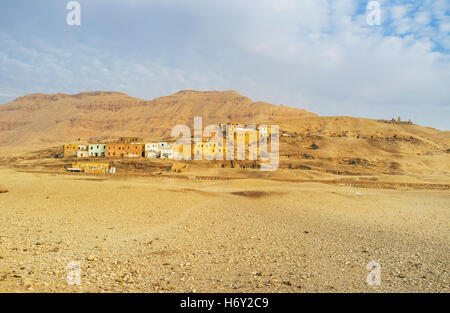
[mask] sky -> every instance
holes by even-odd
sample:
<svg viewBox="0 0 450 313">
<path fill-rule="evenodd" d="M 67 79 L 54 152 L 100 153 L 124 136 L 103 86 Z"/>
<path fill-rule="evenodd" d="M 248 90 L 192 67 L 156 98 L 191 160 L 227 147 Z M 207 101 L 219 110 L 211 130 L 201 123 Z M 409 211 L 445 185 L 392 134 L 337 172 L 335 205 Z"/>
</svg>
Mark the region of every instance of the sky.
<svg viewBox="0 0 450 313">
<path fill-rule="evenodd" d="M 207 90 L 235 90 L 255 100 L 303 108 L 323 116 L 341 115 L 385 119 L 400 116 L 404 120 L 444 130 L 450 130 L 450 0 L 399 1 L 401 0 L 379 0 L 381 25 L 368 24 L 367 17 L 375 14 L 366 8 L 370 1 L 358 0 L 176 0 L 79 0 L 81 25 L 68 25 L 66 19 L 71 10 L 67 10 L 68 0 L 15 0 L 0 2 L 0 104 L 30 93 L 75 93 L 98 90 L 119 91 L 139 98 L 150 99 L 171 94 L 184 89 Z"/>
</svg>

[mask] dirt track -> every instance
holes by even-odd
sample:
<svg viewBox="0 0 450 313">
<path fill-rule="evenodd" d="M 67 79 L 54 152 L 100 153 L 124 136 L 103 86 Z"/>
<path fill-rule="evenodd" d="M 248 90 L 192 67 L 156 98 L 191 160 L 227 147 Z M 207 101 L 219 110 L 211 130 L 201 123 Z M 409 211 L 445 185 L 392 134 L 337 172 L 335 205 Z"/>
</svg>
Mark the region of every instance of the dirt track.
<svg viewBox="0 0 450 313">
<path fill-rule="evenodd" d="M 365 188 L 395 189 L 404 187 L 414 189 L 445 190 L 450 190 L 450 184 L 417 183 L 398 182 L 368 181 L 359 180 L 319 179 L 314 180 L 308 179 L 270 178 L 269 181 L 273 181 L 297 183 L 321 183 L 333 185 L 348 186 Z M 209 181 L 214 181 L 246 179 L 242 177 L 232 177 L 210 176 L 188 175 L 158 172 L 157 174 L 153 173 L 126 173 L 104 174 L 82 173 L 84 172 L 74 173 L 70 173 L 60 168 L 59 171 L 45 170 L 21 170 L 26 173 L 45 174 L 53 174 L 73 176 L 116 177 L 159 177 L 181 179 L 189 179 Z"/>
</svg>

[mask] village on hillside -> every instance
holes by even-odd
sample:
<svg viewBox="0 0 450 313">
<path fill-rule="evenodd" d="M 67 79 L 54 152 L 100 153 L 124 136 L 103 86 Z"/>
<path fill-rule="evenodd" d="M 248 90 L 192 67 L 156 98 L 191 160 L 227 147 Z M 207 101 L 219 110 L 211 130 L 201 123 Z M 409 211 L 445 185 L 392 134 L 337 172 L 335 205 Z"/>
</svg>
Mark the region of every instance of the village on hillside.
<svg viewBox="0 0 450 313">
<path fill-rule="evenodd" d="M 225 123 L 220 125 L 222 136 L 221 140 L 216 140 L 214 132 L 191 145 L 191 151 L 183 151 L 183 144 L 178 142 L 170 143 L 166 141 L 152 142 L 145 142 L 144 138 L 136 137 L 119 137 L 119 139 L 111 142 L 99 142 L 84 144 L 67 144 L 63 145 L 63 157 L 67 159 L 94 159 L 97 161 L 77 162 L 73 162 L 71 167 L 65 168 L 70 172 L 80 172 L 100 174 L 116 174 L 116 167 L 110 167 L 109 162 L 99 162 L 98 159 L 137 159 L 141 158 L 152 159 L 158 158 L 163 159 L 186 160 L 194 159 L 198 160 L 203 159 L 210 160 L 221 158 L 226 160 L 227 147 L 225 143 L 227 130 L 233 137 L 233 157 L 234 155 L 234 147 L 240 143 L 248 146 L 249 155 L 249 159 L 254 160 L 258 159 L 259 151 L 258 140 L 263 137 L 270 143 L 271 127 L 264 125 L 245 125 L 238 123 Z"/>
</svg>

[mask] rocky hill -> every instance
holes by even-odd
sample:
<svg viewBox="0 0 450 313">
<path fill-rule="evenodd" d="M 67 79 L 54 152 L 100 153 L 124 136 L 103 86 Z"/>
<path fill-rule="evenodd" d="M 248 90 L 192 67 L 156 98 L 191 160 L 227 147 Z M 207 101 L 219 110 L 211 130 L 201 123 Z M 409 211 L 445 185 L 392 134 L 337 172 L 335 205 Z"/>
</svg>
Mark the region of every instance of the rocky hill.
<svg viewBox="0 0 450 313">
<path fill-rule="evenodd" d="M 120 136 L 138 136 L 149 140 L 170 137 L 172 127 L 178 124 L 185 124 L 192 127 L 194 116 L 203 116 L 203 126 L 213 123 L 236 122 L 251 124 L 256 122 L 280 125 L 280 168 L 299 169 L 304 177 L 314 178 L 316 173 L 347 175 L 404 175 L 421 175 L 422 180 L 445 182 L 450 180 L 450 132 L 408 123 L 351 117 L 321 117 L 301 109 L 254 101 L 234 91 L 210 91 L 204 92 L 185 90 L 172 95 L 151 100 L 143 100 L 116 92 L 86 92 L 74 95 L 60 94 L 51 95 L 33 94 L 21 97 L 7 104 L 0 105 L 0 145 L 6 146 L 12 151 L 12 145 L 17 148 L 58 146 L 65 143 L 116 139 Z"/>
<path fill-rule="evenodd" d="M 122 93 L 114 92 L 86 92 L 74 95 L 62 94 L 47 95 L 43 94 L 31 94 L 18 98 L 11 102 L 0 106 L 0 145 L 36 145 L 68 142 L 79 139 L 85 140 L 106 139 L 129 135 L 150 138 L 170 135 L 171 128 L 177 124 L 192 125 L 194 116 L 202 116 L 204 124 L 234 121 L 245 123 L 273 123 L 287 119 L 317 116 L 304 110 L 260 102 L 256 102 L 234 91 L 210 91 L 204 92 L 185 90 L 172 95 L 151 100 L 144 100 L 132 97 Z"/>
</svg>

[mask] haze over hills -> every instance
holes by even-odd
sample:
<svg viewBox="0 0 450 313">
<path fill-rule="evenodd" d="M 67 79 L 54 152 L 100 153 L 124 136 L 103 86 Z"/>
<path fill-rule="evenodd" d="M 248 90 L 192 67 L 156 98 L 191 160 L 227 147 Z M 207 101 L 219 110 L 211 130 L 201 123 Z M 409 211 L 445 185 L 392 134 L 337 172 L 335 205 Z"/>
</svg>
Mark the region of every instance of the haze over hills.
<svg viewBox="0 0 450 313">
<path fill-rule="evenodd" d="M 0 106 L 0 145 L 12 145 L 47 144 L 72 141 L 80 138 L 84 140 L 109 139 L 127 135 L 151 138 L 170 135 L 172 127 L 178 124 L 192 125 L 194 116 L 203 116 L 203 125 L 233 121 L 245 123 L 272 123 L 292 118 L 311 117 L 318 115 L 303 110 L 261 102 L 256 102 L 234 91 L 210 91 L 204 92 L 185 90 L 172 95 L 151 100 L 138 99 L 119 92 L 86 92 L 74 95 L 62 94 L 47 95 L 43 94 L 32 94 L 20 97 L 9 103 Z"/>
</svg>

